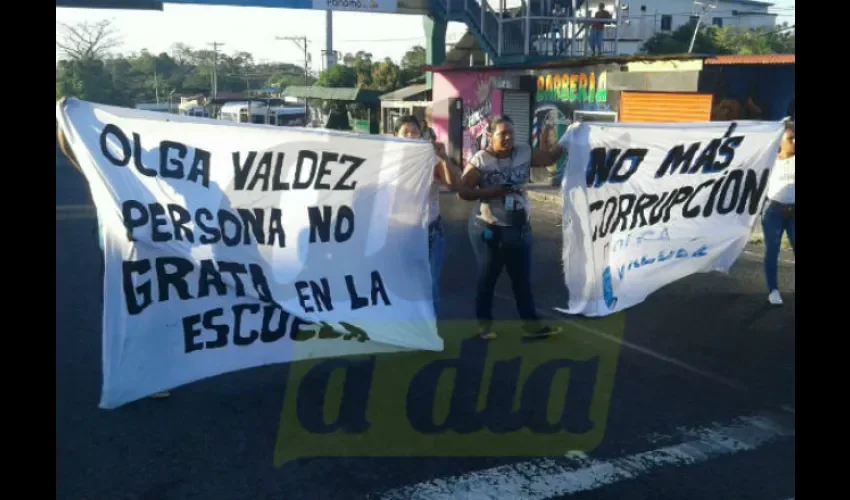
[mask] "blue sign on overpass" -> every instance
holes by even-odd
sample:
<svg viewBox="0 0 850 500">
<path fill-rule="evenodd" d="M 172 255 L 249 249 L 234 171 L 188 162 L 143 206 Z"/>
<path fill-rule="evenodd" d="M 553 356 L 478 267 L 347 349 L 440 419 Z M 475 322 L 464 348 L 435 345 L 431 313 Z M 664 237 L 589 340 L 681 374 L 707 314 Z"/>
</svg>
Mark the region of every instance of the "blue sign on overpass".
<svg viewBox="0 0 850 500">
<path fill-rule="evenodd" d="M 163 10 L 163 4 L 181 4 L 258 7 L 293 9 L 326 10 L 383 13 L 427 13 L 429 1 L 425 0 L 55 0 L 58 7 L 113 9 L 128 9 Z"/>
</svg>

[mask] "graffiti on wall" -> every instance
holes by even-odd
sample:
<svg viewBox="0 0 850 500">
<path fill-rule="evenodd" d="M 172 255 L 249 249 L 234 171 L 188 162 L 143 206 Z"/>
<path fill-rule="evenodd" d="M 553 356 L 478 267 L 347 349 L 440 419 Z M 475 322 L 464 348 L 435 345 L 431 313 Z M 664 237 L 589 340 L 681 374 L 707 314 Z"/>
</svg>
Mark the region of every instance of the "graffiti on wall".
<svg viewBox="0 0 850 500">
<path fill-rule="evenodd" d="M 461 90 L 461 97 L 463 101 L 463 152 L 464 158 L 469 159 L 479 150 L 487 147 L 487 129 L 490 117 L 499 113 L 501 106 L 500 91 L 494 87 L 494 81 L 497 76 L 484 74 L 469 75 L 473 79 Z"/>
<path fill-rule="evenodd" d="M 564 134 L 574 118 L 574 111 L 611 111 L 611 104 L 608 100 L 606 72 L 581 71 L 579 72 L 538 75 L 534 114 L 532 122 L 532 148 L 546 150 L 552 148 Z M 560 161 L 547 167 L 553 184 L 558 184 L 567 161 L 566 154 Z"/>
</svg>

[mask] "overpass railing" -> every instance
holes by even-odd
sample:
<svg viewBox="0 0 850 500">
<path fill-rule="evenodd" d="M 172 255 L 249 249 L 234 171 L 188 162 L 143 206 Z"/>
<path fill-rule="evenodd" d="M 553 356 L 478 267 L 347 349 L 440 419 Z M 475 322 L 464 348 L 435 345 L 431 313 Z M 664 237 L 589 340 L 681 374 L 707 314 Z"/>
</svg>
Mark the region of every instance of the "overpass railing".
<svg viewBox="0 0 850 500">
<path fill-rule="evenodd" d="M 525 3 L 521 9 L 499 10 L 497 1 L 493 2 L 486 0 L 434 0 L 434 6 L 446 16 L 448 20 L 464 22 L 478 39 L 483 49 L 494 59 L 509 56 L 527 56 L 578 57 L 591 55 L 589 40 L 590 25 L 601 21 L 590 17 L 544 14 L 545 1 L 532 2 L 530 10 Z M 620 1 L 616 0 L 613 19 L 607 20 L 601 50 L 596 55 L 614 55 L 619 53 L 619 41 L 637 27 L 623 25 L 620 17 L 615 13 L 620 12 Z M 572 11 L 578 10 L 582 2 L 577 0 Z"/>
</svg>

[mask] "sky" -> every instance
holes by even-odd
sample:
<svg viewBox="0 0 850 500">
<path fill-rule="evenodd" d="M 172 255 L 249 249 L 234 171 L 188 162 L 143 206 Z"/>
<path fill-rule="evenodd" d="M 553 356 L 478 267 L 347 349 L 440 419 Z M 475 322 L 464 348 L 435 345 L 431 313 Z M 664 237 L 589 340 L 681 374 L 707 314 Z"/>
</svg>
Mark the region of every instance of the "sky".
<svg viewBox="0 0 850 500">
<path fill-rule="evenodd" d="M 312 71 L 321 70 L 321 51 L 325 49 L 325 11 L 316 10 L 280 9 L 272 8 L 179 5 L 166 4 L 163 11 L 145 11 L 56 8 L 57 37 L 60 31 L 60 23 L 71 24 L 110 19 L 120 35 L 122 44 L 116 51 L 124 53 L 137 52 L 144 48 L 154 53 L 167 52 L 174 43 L 184 43 L 196 49 L 210 48 L 213 41 L 222 43 L 221 51 L 227 53 L 244 51 L 252 53 L 256 62 L 286 62 L 303 65 L 303 53 L 292 41 L 276 41 L 275 36 L 306 36 L 310 42 L 308 47 L 312 56 Z M 333 17 L 333 42 L 334 50 L 344 53 L 362 50 L 373 53 L 373 59 L 389 57 L 397 62 L 414 45 L 426 46 L 422 16 L 347 12 L 334 12 Z M 775 10 L 779 15 L 777 22 L 794 23 L 795 0 L 775 0 Z M 461 23 L 450 23 L 447 35 L 447 43 L 460 37 L 466 29 Z"/>
</svg>

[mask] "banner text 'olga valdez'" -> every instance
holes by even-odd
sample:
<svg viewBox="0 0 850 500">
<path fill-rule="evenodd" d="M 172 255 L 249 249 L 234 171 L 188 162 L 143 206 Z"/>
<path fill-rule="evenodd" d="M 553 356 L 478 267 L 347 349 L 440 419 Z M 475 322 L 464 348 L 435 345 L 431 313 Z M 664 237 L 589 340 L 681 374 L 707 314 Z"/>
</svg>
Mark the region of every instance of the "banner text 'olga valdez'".
<svg viewBox="0 0 850 500">
<path fill-rule="evenodd" d="M 301 341 L 316 338 L 366 341 L 370 336 L 355 325 L 340 322 L 347 330 L 342 334 L 323 322 L 319 331 L 300 329 L 312 323 L 292 315 L 278 306 L 261 265 L 210 259 L 195 260 L 172 256 L 123 261 L 123 288 L 126 307 L 130 315 L 138 315 L 155 302 L 164 302 L 174 298 L 183 301 L 230 293 L 253 300 L 233 305 L 228 312 L 221 307 L 183 317 L 185 352 L 277 341 L 289 334 L 293 340 Z M 285 248 L 287 241 L 281 208 L 198 208 L 192 211 L 176 203 L 145 203 L 130 198 L 122 203 L 122 214 L 128 240 L 135 242 L 140 231 L 145 231 L 150 242 L 165 244 L 173 241 L 230 247 L 263 245 Z M 366 159 L 343 153 L 300 150 L 294 160 L 294 181 L 283 182 L 284 164 L 289 159 L 284 152 L 232 152 L 234 191 L 334 190 L 351 192 L 357 187 L 356 172 Z M 138 133 L 132 133 L 132 141 L 118 126 L 107 124 L 100 135 L 100 148 L 105 158 L 116 167 L 133 167 L 143 176 L 192 182 L 210 188 L 211 152 L 175 141 L 160 141 L 157 168 L 150 168 L 142 163 L 142 139 Z M 309 220 L 309 243 L 346 242 L 355 231 L 354 210 L 345 204 L 336 208 L 326 205 L 306 207 Z M 356 285 L 352 274 L 344 277 L 351 310 L 391 304 L 379 270 L 372 270 L 368 286 Z M 305 313 L 334 310 L 330 281 L 323 278 L 317 281 L 294 281 L 294 291 Z M 242 321 L 246 315 L 262 315 L 262 328 L 243 332 Z M 212 332 L 212 340 L 200 341 L 203 329 Z M 110 140 L 121 147 L 118 155 L 108 148 Z M 368 288 L 371 293 L 363 294 L 362 288 Z"/>
<path fill-rule="evenodd" d="M 722 138 L 714 138 L 706 144 L 699 142 L 688 144 L 679 144 L 670 149 L 656 171 L 655 178 L 661 178 L 666 175 L 719 174 L 716 178 L 705 180 L 696 185 L 684 185 L 659 194 L 645 193 L 638 195 L 627 193 L 592 202 L 589 207 L 593 223 L 593 241 L 601 237 L 669 221 L 674 210 L 679 211 L 685 219 L 699 217 L 708 218 L 714 214 L 725 215 L 730 213 L 743 214 L 745 210 L 751 215 L 756 213 L 769 177 L 769 170 L 763 170 L 760 176 L 752 169 L 742 169 L 727 170 L 734 160 L 736 150 L 743 143 L 745 135 L 733 136 L 736 126 L 733 122 Z M 622 183 L 628 180 L 640 167 L 648 151 L 644 148 L 630 148 L 623 152 L 618 149 L 594 148 L 591 153 L 586 173 L 586 181 L 589 188 L 598 188 L 607 183 Z M 694 201 L 707 193 L 707 198 L 702 205 Z"/>
</svg>

